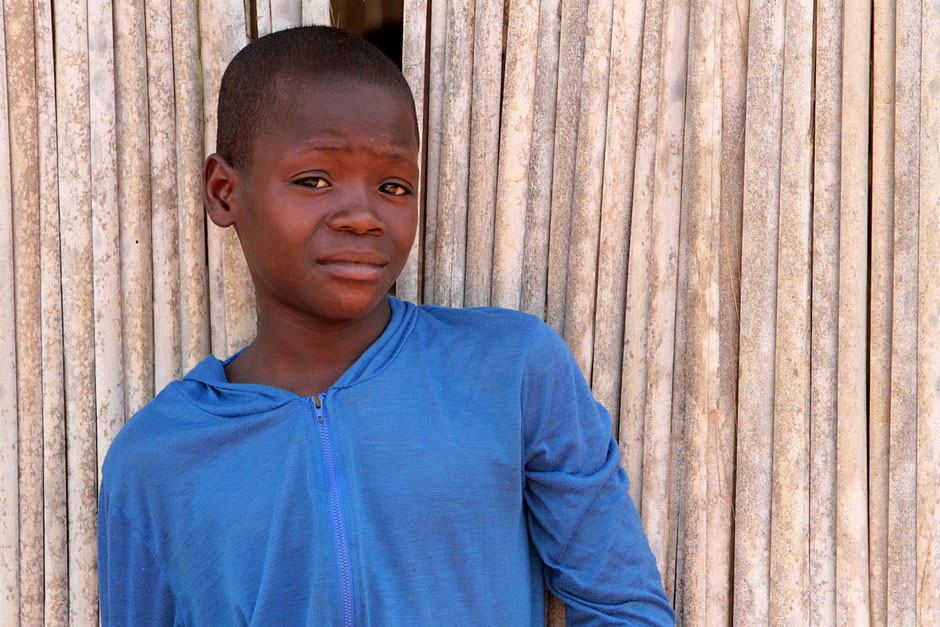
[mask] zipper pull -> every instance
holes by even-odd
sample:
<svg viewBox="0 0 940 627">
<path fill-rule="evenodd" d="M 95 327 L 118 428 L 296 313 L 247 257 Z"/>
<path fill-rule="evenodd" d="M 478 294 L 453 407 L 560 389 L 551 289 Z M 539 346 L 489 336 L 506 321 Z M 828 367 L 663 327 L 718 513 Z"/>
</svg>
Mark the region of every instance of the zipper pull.
<svg viewBox="0 0 940 627">
<path fill-rule="evenodd" d="M 318 422 L 322 423 L 324 422 L 324 418 L 322 406 L 322 402 L 319 394 L 315 394 L 313 397 L 316 417 Z"/>
</svg>

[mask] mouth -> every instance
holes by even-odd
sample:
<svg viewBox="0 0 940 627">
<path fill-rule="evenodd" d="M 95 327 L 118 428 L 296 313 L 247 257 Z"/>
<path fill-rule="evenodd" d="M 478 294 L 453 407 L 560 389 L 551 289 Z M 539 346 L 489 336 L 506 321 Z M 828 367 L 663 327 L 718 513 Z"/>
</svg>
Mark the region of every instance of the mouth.
<svg viewBox="0 0 940 627">
<path fill-rule="evenodd" d="M 316 260 L 317 265 L 336 277 L 350 280 L 367 281 L 374 281 L 380 277 L 386 264 L 384 258 L 371 253 L 340 253 Z"/>
</svg>

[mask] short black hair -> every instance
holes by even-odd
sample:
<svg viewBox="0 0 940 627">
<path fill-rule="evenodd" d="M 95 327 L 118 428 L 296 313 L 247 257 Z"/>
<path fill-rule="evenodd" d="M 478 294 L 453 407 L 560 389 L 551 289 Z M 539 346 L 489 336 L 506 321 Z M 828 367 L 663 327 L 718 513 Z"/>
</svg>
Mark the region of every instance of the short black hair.
<svg viewBox="0 0 940 627">
<path fill-rule="evenodd" d="M 358 82 L 383 87 L 405 99 L 414 113 L 414 102 L 410 87 L 396 65 L 376 47 L 357 35 L 329 26 L 302 26 L 268 34 L 250 43 L 235 55 L 222 76 L 218 103 L 217 152 L 235 168 L 250 167 L 253 139 L 264 126 L 277 118 L 286 96 L 294 93 L 294 84 L 309 85 L 313 80 L 319 83 Z M 417 121 L 415 117 L 415 129 L 417 138 Z"/>
</svg>

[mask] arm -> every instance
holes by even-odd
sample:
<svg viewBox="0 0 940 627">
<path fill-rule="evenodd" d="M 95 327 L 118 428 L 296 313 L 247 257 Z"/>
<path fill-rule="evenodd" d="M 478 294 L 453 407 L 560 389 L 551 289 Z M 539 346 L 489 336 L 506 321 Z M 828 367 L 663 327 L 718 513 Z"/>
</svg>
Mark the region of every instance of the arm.
<svg viewBox="0 0 940 627">
<path fill-rule="evenodd" d="M 550 590 L 567 604 L 567 623 L 574 625 L 642 624 L 649 625 L 673 625 L 675 617 L 662 588 L 661 580 L 638 515 L 627 491 L 628 479 L 619 464 L 619 449 L 612 438 L 609 414 L 593 398 L 584 377 L 561 338 L 546 326 L 540 326 L 531 340 L 523 384 L 525 498 L 530 536 L 545 565 L 545 579 Z"/>
<path fill-rule="evenodd" d="M 100 609 L 100 616 L 103 627 L 141 625 L 184 625 L 176 598 L 160 564 L 140 533 L 119 509 L 109 504 L 106 493 L 102 490 L 99 502 L 98 523 L 98 558 Z"/>
</svg>

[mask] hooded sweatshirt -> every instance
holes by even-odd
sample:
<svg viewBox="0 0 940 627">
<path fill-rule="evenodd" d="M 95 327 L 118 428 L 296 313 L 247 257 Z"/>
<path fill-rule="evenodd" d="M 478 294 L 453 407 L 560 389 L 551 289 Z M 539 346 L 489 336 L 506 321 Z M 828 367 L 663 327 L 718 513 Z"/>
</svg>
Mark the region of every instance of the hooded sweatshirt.
<svg viewBox="0 0 940 627">
<path fill-rule="evenodd" d="M 544 625 L 543 583 L 566 603 L 568 624 L 671 624 L 674 620 L 650 549 L 629 494 L 607 412 L 594 400 L 580 370 L 559 336 L 536 317 L 501 309 L 456 310 L 390 300 L 392 317 L 385 331 L 330 388 L 309 398 L 266 385 L 228 383 L 221 362 L 210 355 L 179 381 L 173 382 L 126 424 L 112 444 L 103 467 L 98 526 L 101 617 L 104 625 Z"/>
</svg>

